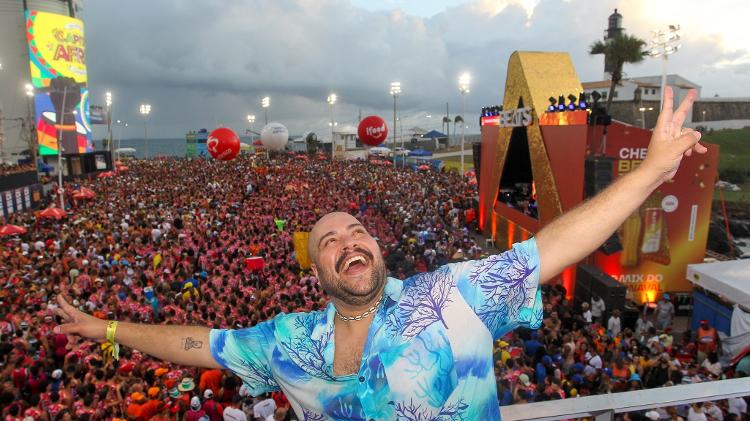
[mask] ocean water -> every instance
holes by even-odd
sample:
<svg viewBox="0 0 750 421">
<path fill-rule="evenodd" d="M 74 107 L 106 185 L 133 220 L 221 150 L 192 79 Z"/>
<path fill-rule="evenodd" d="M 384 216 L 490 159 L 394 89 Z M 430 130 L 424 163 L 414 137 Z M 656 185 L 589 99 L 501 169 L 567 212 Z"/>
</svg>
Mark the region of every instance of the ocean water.
<svg viewBox="0 0 750 421">
<path fill-rule="evenodd" d="M 178 139 L 173 138 L 161 139 L 156 138 L 147 140 L 141 139 L 123 139 L 115 144 L 115 148 L 132 148 L 136 149 L 135 157 L 139 158 L 159 156 L 175 156 L 182 157 L 186 156 L 186 141 L 184 138 Z M 95 144 L 96 149 L 102 149 L 102 141 L 96 141 Z"/>
</svg>

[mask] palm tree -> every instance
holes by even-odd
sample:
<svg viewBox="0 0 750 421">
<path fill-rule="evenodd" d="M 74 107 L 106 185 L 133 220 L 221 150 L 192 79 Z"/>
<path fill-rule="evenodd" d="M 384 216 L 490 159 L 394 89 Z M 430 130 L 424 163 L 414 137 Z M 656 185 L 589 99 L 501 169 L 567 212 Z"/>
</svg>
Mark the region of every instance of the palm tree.
<svg viewBox="0 0 750 421">
<path fill-rule="evenodd" d="M 606 61 L 612 64 L 614 70 L 611 74 L 611 83 L 607 99 L 606 110 L 608 113 L 611 105 L 616 87 L 622 79 L 623 73 L 623 67 L 625 63 L 639 63 L 649 54 L 644 48 L 647 44 L 645 40 L 625 34 L 620 34 L 604 41 L 597 41 L 590 46 L 589 50 L 589 54 L 604 54 Z"/>
</svg>

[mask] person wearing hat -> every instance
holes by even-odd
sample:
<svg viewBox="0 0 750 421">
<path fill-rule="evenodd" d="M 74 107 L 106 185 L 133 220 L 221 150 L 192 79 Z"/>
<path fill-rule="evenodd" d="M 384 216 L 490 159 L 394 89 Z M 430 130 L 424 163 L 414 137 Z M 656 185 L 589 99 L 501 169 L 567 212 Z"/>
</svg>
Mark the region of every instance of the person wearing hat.
<svg viewBox="0 0 750 421">
<path fill-rule="evenodd" d="M 227 369 L 239 376 L 256 396 L 283 388 L 298 418 L 334 418 L 343 400 L 353 412 L 352 417 L 368 419 L 395 419 L 397 407 L 417 404 L 424 413 L 440 413 L 447 401 L 456 405 L 456 419 L 498 419 L 500 414 L 495 385 L 492 355 L 493 342 L 518 326 L 537 330 L 542 322 L 541 285 L 599 248 L 661 184 L 673 178 L 686 151 L 705 153 L 708 149 L 698 144 L 700 133 L 681 127 L 697 95 L 691 90 L 675 112 L 672 89 L 665 88 L 664 104 L 643 164 L 619 178 L 599 194 L 547 224 L 535 236 L 487 259 L 459 261 L 403 280 L 388 277 L 381 247 L 361 222 L 347 212 L 330 212 L 316 221 L 309 233 L 308 244 L 312 272 L 331 300 L 322 312 L 280 313 L 271 320 L 243 329 L 211 329 L 199 326 L 153 325 L 99 320 L 73 307 L 60 294 L 58 314 L 65 322 L 54 329 L 59 333 L 74 334 L 97 340 L 108 339 L 178 365 Z M 407 356 L 424 354 L 426 348 L 439 360 L 426 368 Z M 424 385 L 438 385 L 446 372 L 455 373 L 448 388 L 424 391 Z M 332 191 L 331 197 L 339 200 L 344 192 Z M 411 370 L 421 370 L 419 376 L 408 376 Z"/>
<path fill-rule="evenodd" d="M 656 328 L 660 331 L 664 331 L 667 327 L 671 326 L 675 311 L 674 305 L 672 304 L 670 294 L 668 293 L 664 293 L 661 300 L 657 303 L 656 312 Z"/>
<path fill-rule="evenodd" d="M 140 406 L 140 416 L 136 419 L 141 420 L 149 420 L 153 417 L 161 412 L 164 406 L 164 403 L 161 399 L 161 389 L 158 387 L 152 387 L 147 390 L 147 394 L 148 400 Z"/>
<path fill-rule="evenodd" d="M 144 405 L 146 401 L 146 397 L 143 393 L 139 392 L 133 392 L 130 396 L 131 402 L 126 409 L 126 413 L 130 419 L 141 420 L 147 420 L 150 419 L 144 416 L 143 411 Z"/>
<path fill-rule="evenodd" d="M 509 345 L 507 341 L 500 340 L 496 342 L 495 360 L 500 360 L 503 365 L 511 358 L 511 354 L 508 350 Z"/>
<path fill-rule="evenodd" d="M 203 394 L 204 400 L 202 408 L 203 408 L 211 421 L 222 421 L 224 409 L 221 404 L 214 400 L 214 394 L 212 389 L 206 389 Z"/>
<path fill-rule="evenodd" d="M 184 421 L 200 421 L 209 420 L 205 410 L 202 409 L 200 398 L 197 396 L 193 396 L 190 401 L 190 408 L 185 414 Z"/>
<path fill-rule="evenodd" d="M 697 361 L 700 365 L 709 353 L 717 350 L 718 338 L 716 330 L 714 327 L 710 326 L 708 320 L 703 319 L 699 323 L 699 327 L 696 335 L 698 352 L 697 353 Z"/>
</svg>

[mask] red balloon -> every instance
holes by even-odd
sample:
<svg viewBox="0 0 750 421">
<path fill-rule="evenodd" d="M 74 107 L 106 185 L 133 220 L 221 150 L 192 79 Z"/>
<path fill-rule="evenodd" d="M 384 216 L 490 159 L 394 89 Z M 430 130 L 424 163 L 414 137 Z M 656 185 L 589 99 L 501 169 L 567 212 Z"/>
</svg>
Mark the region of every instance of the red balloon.
<svg viewBox="0 0 750 421">
<path fill-rule="evenodd" d="M 367 145 L 372 146 L 376 146 L 384 142 L 387 138 L 388 132 L 388 128 L 385 121 L 380 116 L 369 116 L 360 121 L 358 128 L 358 135 L 361 141 Z"/>
<path fill-rule="evenodd" d="M 213 130 L 208 136 L 206 146 L 209 153 L 213 158 L 223 161 L 229 161 L 233 159 L 238 155 L 240 148 L 240 141 L 238 135 L 232 130 L 228 128 L 223 127 Z"/>
</svg>

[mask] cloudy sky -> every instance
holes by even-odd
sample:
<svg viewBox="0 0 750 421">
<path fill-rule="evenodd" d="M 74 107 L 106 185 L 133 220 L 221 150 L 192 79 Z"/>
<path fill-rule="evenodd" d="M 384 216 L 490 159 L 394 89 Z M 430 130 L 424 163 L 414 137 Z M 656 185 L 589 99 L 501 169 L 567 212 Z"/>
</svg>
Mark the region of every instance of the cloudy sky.
<svg viewBox="0 0 750 421">
<path fill-rule="evenodd" d="M 393 101 L 388 93 L 390 81 L 401 81 L 402 91 L 397 104 L 406 129 L 413 126 L 438 129 L 448 101 L 452 117 L 461 107 L 456 77 L 465 70 L 472 74 L 472 89 L 466 100 L 468 122 L 474 123 L 481 106 L 501 103 L 508 57 L 514 50 L 569 51 L 582 82 L 603 79 L 603 58 L 586 54 L 589 44 L 603 36 L 608 16 L 616 7 L 623 15 L 626 32 L 650 40 L 650 31 L 678 22 L 682 28 L 682 50 L 670 58 L 669 73 L 677 73 L 703 86 L 703 96 L 750 96 L 750 45 L 744 32 L 750 5 L 746 0 L 420 0 L 99 0 L 83 2 L 92 103 L 103 103 L 104 91 L 112 90 L 115 102 L 114 117 L 139 126 L 138 104 L 146 102 L 152 105 L 148 132 L 156 137 L 183 137 L 186 130 L 226 125 L 242 133 L 247 127 L 244 116 L 254 113 L 262 125 L 261 97 L 270 95 L 269 121 L 280 121 L 296 134 L 310 130 L 326 134 L 329 111 L 325 96 L 334 91 L 339 98 L 334 117 L 341 124 L 356 124 L 358 115 L 378 114 L 391 120 Z M 628 76 L 660 74 L 660 60 L 648 59 L 641 64 L 625 66 Z M 142 130 L 129 127 L 123 137 L 140 137 Z M 104 132 L 96 130 L 97 140 Z"/>
</svg>

